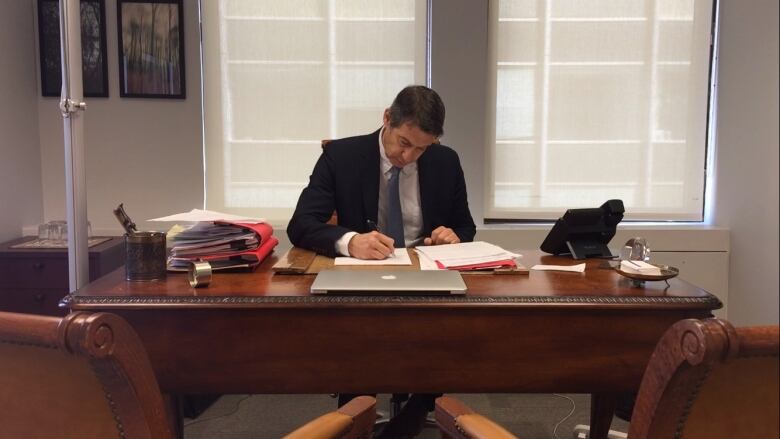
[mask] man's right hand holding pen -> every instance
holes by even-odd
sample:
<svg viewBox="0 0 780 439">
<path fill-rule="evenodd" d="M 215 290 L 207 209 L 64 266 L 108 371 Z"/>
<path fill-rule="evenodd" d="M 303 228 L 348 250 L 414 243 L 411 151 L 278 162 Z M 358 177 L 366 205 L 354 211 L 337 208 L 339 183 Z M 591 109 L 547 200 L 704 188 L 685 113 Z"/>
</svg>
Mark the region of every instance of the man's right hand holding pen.
<svg viewBox="0 0 780 439">
<path fill-rule="evenodd" d="M 393 256 L 394 252 L 394 244 L 393 239 L 381 233 L 378 228 L 375 222 L 371 220 L 365 221 L 370 232 L 355 235 L 351 238 L 348 245 L 348 249 L 351 256 L 358 259 L 379 260 Z"/>
</svg>

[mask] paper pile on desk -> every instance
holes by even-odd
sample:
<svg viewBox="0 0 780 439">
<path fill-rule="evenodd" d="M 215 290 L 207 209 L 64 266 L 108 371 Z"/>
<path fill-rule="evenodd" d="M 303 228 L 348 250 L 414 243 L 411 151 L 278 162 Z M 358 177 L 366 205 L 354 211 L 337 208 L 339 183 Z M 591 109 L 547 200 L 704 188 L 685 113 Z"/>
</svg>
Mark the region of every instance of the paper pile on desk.
<svg viewBox="0 0 780 439">
<path fill-rule="evenodd" d="M 278 243 L 277 237 L 272 236 L 273 230 L 270 225 L 260 222 L 201 221 L 177 233 L 170 238 L 173 245 L 168 262 L 168 268 L 173 271 L 186 270 L 192 261 L 209 261 L 213 270 L 233 268 L 253 268 L 263 261 Z"/>
<path fill-rule="evenodd" d="M 261 218 L 252 218 L 213 211 L 198 209 L 193 209 L 188 212 L 179 213 L 162 217 L 150 219 L 147 221 L 174 222 L 190 222 L 213 221 L 242 222 L 240 223 L 256 224 L 265 222 L 265 220 Z"/>
<path fill-rule="evenodd" d="M 659 276 L 662 274 L 660 268 L 646 262 L 637 260 L 622 260 L 621 263 L 621 270 L 625 272 L 640 274 L 645 275 L 650 275 Z"/>
<path fill-rule="evenodd" d="M 586 263 L 579 263 L 581 264 L 563 266 L 561 265 L 548 265 L 538 264 L 531 267 L 532 270 L 549 271 L 557 271 L 576 272 L 581 273 L 585 271 L 586 267 Z"/>
<path fill-rule="evenodd" d="M 474 242 L 416 247 L 420 260 L 421 270 L 431 266 L 430 262 L 439 269 L 447 269 L 463 271 L 470 270 L 483 270 L 499 268 L 513 268 L 517 266 L 514 259 L 520 256 L 495 245 L 480 241 Z"/>
</svg>

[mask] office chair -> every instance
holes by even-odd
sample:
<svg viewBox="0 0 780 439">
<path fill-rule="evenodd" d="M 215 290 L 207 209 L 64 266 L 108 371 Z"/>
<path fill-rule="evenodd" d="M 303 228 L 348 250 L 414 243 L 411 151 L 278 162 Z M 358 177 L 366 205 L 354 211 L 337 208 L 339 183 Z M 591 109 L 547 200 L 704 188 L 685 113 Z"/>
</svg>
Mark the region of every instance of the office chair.
<svg viewBox="0 0 780 439">
<path fill-rule="evenodd" d="M 684 439 L 778 438 L 778 405 L 780 333 L 777 326 L 735 328 L 727 321 L 713 318 L 704 320 L 687 319 L 677 322 L 662 336 L 645 370 L 632 416 L 627 439 L 679 438 Z M 488 419 L 476 414 L 456 399 L 449 397 L 438 398 L 435 415 L 444 436 L 454 438 L 512 438 L 513 436 Z"/>
<path fill-rule="evenodd" d="M 85 438 L 170 439 L 183 435 L 162 396 L 144 347 L 133 329 L 119 316 L 106 313 L 73 313 L 61 318 L 35 315 L 0 312 L 0 438 Z M 333 412 L 316 419 L 290 435 L 292 439 L 315 438 L 369 438 L 375 417 L 375 399 L 368 397 L 361 397 Z"/>
<path fill-rule="evenodd" d="M 0 312 L 0 423 L 4 437 L 25 437 L 94 438 L 115 437 L 161 439 L 173 438 L 174 427 L 142 344 L 132 329 L 119 317 L 109 314 L 72 313 L 62 318 Z"/>
<path fill-rule="evenodd" d="M 376 400 L 369 396 L 358 396 L 337 410 L 324 415 L 308 423 L 286 436 L 285 439 L 315 439 L 338 438 L 351 439 L 363 438 L 367 439 L 371 437 L 376 415 Z"/>
</svg>

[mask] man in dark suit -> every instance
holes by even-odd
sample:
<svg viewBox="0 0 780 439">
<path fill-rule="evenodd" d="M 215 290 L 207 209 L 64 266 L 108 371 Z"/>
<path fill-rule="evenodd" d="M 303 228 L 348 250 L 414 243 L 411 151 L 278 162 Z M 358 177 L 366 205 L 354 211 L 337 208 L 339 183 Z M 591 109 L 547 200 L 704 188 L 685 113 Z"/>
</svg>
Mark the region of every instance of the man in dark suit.
<svg viewBox="0 0 780 439">
<path fill-rule="evenodd" d="M 409 86 L 402 90 L 383 115 L 383 127 L 371 134 L 332 141 L 326 146 L 313 171 L 309 184 L 303 191 L 287 229 L 292 244 L 329 256 L 344 255 L 364 259 L 384 259 L 393 249 L 421 244 L 432 245 L 472 241 L 476 231 L 468 206 L 465 182 L 458 156 L 453 150 L 436 142 L 443 133 L 444 105 L 436 92 L 424 86 Z M 389 192 L 393 171 L 397 172 L 403 225 L 402 235 L 393 236 L 393 224 L 388 215 L 392 209 Z M 326 224 L 335 210 L 339 224 Z"/>
<path fill-rule="evenodd" d="M 446 146 L 438 144 L 438 139 L 443 133 L 445 110 L 443 103 L 436 92 L 424 86 L 410 86 L 403 89 L 383 115 L 383 127 L 371 134 L 332 141 L 325 147 L 301 196 L 287 229 L 290 240 L 295 246 L 306 248 L 331 257 L 341 255 L 364 259 L 384 259 L 397 248 L 425 245 L 447 244 L 472 241 L 476 231 L 468 206 L 464 176 L 457 153 Z M 433 410 L 435 395 L 412 395 L 400 413 L 391 420 L 380 437 L 410 437 L 418 434 L 428 411 Z M 339 400 L 340 406 L 356 395 L 341 394 Z M 335 210 L 339 224 L 326 224 Z"/>
</svg>

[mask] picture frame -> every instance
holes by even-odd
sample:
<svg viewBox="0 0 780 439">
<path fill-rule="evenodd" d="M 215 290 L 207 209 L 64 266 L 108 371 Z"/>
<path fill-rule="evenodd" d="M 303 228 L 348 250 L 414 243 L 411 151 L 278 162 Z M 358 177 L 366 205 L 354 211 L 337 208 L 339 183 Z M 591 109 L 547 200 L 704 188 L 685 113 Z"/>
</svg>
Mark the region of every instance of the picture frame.
<svg viewBox="0 0 780 439">
<path fill-rule="evenodd" d="M 80 0 L 80 9 L 82 53 L 82 73 L 83 95 L 87 97 L 109 97 L 106 38 L 105 0 Z M 62 80 L 59 13 L 59 0 L 38 0 L 37 5 L 41 88 L 42 96 L 51 97 L 59 97 L 61 93 Z"/>
<path fill-rule="evenodd" d="M 183 0 L 117 0 L 117 17 L 119 76 L 120 97 L 186 99 L 185 77 L 183 14 Z"/>
</svg>

